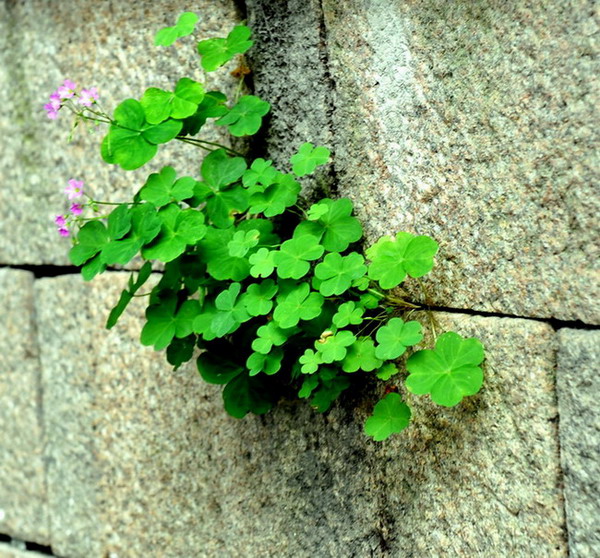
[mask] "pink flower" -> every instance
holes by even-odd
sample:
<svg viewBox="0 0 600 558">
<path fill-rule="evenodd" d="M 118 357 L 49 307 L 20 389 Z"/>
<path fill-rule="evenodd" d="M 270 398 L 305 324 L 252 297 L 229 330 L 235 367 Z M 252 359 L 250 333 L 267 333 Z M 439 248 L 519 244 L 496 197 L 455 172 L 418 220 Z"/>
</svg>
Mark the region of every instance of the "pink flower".
<svg viewBox="0 0 600 558">
<path fill-rule="evenodd" d="M 50 96 L 49 103 L 45 104 L 43 108 L 47 111 L 48 118 L 55 120 L 58 116 L 58 112 L 61 107 L 61 100 L 60 96 L 57 92 L 53 92 Z"/>
<path fill-rule="evenodd" d="M 58 233 L 63 237 L 68 237 L 70 233 L 69 232 L 68 228 L 64 227 L 62 227 L 58 229 Z"/>
<path fill-rule="evenodd" d="M 99 98 L 98 91 L 97 93 L 97 88 L 93 87 L 89 89 L 82 89 L 80 96 L 77 102 L 82 106 L 91 107 Z"/>
<path fill-rule="evenodd" d="M 69 80 L 65 79 L 63 85 L 58 88 L 56 93 L 59 95 L 60 99 L 65 99 L 72 98 L 75 93 L 76 84 Z"/>
<path fill-rule="evenodd" d="M 67 194 L 69 200 L 70 200 L 83 196 L 83 188 L 84 182 L 73 179 L 68 180 L 68 186 L 65 188 L 64 193 Z"/>
<path fill-rule="evenodd" d="M 77 216 L 82 214 L 83 210 L 83 206 L 82 205 L 77 203 L 73 203 L 70 208 L 70 211 L 72 214 Z"/>
<path fill-rule="evenodd" d="M 54 220 L 54 222 L 60 229 L 60 227 L 64 227 L 66 224 L 66 220 L 64 215 L 57 215 Z"/>
</svg>

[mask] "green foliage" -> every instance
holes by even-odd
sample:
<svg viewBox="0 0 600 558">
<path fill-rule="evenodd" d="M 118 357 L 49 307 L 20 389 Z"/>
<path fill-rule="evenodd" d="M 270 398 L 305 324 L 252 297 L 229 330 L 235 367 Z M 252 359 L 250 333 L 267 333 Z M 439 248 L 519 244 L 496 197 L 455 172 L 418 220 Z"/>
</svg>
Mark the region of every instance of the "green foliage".
<svg viewBox="0 0 600 558">
<path fill-rule="evenodd" d="M 226 38 L 217 38 L 200 41 L 197 46 L 197 49 L 202 58 L 202 68 L 208 72 L 214 71 L 232 59 L 237 54 L 243 54 L 253 45 L 253 41 L 249 39 L 251 32 L 249 28 L 243 25 L 237 25 L 229 34 Z"/>
<path fill-rule="evenodd" d="M 406 367 L 410 374 L 406 380 L 406 387 L 413 393 L 421 395 L 429 393 L 433 401 L 440 405 L 449 407 L 457 405 L 463 397 L 476 394 L 481 388 L 483 380 L 483 372 L 479 366 L 484 359 L 484 350 L 480 341 L 474 338 L 466 339 L 453 332 L 447 332 L 439 337 L 433 350 L 422 350 L 415 353 L 407 360 Z"/>
<path fill-rule="evenodd" d="M 239 101 L 230 111 L 214 123 L 219 126 L 227 125 L 231 134 L 238 137 L 255 134 L 259 129 L 262 123 L 262 117 L 266 115 L 270 109 L 270 104 L 253 95 L 244 95 Z"/>
<path fill-rule="evenodd" d="M 330 156 L 330 151 L 326 148 L 321 146 L 316 147 L 311 143 L 306 142 L 300 147 L 297 153 L 290 158 L 290 162 L 292 163 L 292 170 L 296 176 L 302 177 L 313 172 L 317 167 L 326 163 Z"/>
<path fill-rule="evenodd" d="M 397 393 L 389 393 L 387 396 L 377 403 L 374 409 L 373 415 L 367 419 L 364 429 L 366 434 L 372 437 L 376 441 L 381 441 L 387 439 L 390 435 L 400 432 L 408 426 L 410 420 L 411 414 L 410 408 L 402 401 L 401 396 Z"/>
<path fill-rule="evenodd" d="M 388 289 L 396 287 L 405 279 L 406 275 L 417 278 L 427 274 L 433 267 L 433 258 L 438 249 L 438 244 L 428 236 L 415 236 L 406 232 L 398 232 L 395 238 L 383 237 L 366 251 L 367 257 L 372 261 L 369 270 L 369 277 L 379 282 L 381 288 Z"/>
<path fill-rule="evenodd" d="M 106 322 L 111 329 L 134 297 L 149 296 L 141 343 L 165 351 L 168 362 L 176 368 L 195 358 L 199 374 L 206 382 L 223 386 L 224 409 L 236 418 L 268 412 L 282 395 L 293 388 L 319 412 L 326 412 L 345 390 L 364 376 L 386 382 L 400 377 L 412 394 L 428 394 L 439 405 L 452 406 L 481 389 L 483 350 L 480 342 L 451 332 L 440 335 L 434 348 L 413 352 L 413 347 L 423 341 L 422 324 L 405 316 L 406 308 L 427 309 L 421 303 L 384 291 L 430 272 L 438 246 L 432 238 L 403 232 L 379 240 L 366 250 L 367 262 L 358 243 L 364 233 L 349 198 L 325 198 L 311 205 L 302 199 L 299 179 L 330 160 L 329 149 L 306 142 L 290 160 L 293 175 L 279 171 L 270 160 L 248 158 L 212 141 L 195 138 L 209 118 L 238 137 L 256 134 L 271 106 L 252 94 L 229 100 L 219 91 L 205 92 L 203 84 L 182 77 L 171 91 L 150 87 L 139 100 L 127 99 L 118 105 L 113 116 L 103 115 L 101 120 L 110 124 L 100 152 L 105 161 L 133 171 L 153 159 L 159 144 L 176 139 L 209 151 L 202 161 L 199 175 L 178 177 L 172 165 L 151 173 L 130 202 L 119 204 L 107 215 L 76 219 L 77 231 L 69 257 L 88 280 L 112 265 L 127 265 L 140 253 L 145 264 L 132 275 Z M 379 402 L 365 424 L 365 433 L 378 442 L 408 427 L 410 410 L 397 393 L 390 393 Z M 248 27 L 238 26 L 226 37 L 198 42 L 204 70 L 213 71 L 252 46 Z M 154 42 L 165 46 L 192 32 L 198 17 L 188 12 L 180 17 L 175 26 L 158 31 Z M 157 261 L 164 272 L 148 293 L 138 294 L 151 275 L 152 263 Z M 393 361 L 408 353 L 405 367 Z M 88 206 L 95 211 L 103 202 L 91 201 Z"/>
<path fill-rule="evenodd" d="M 178 18 L 176 25 L 171 27 L 166 27 L 160 30 L 155 34 L 154 43 L 157 46 L 170 46 L 179 38 L 190 35 L 193 32 L 195 25 L 199 19 L 197 15 L 191 12 L 183 12 Z"/>
</svg>

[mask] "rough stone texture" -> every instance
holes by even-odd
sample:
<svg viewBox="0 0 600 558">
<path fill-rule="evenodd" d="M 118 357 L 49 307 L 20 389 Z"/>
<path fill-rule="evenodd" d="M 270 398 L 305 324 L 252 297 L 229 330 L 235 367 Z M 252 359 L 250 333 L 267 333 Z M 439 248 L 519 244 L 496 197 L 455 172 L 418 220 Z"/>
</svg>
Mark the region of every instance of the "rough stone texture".
<svg viewBox="0 0 600 558">
<path fill-rule="evenodd" d="M 427 282 L 436 305 L 494 311 L 516 315 L 576 319 L 600 324 L 600 243 L 598 238 L 599 108 L 597 4 L 591 0 L 504 2 L 485 0 L 470 2 L 351 0 L 323 0 L 331 73 L 336 89 L 333 123 L 336 171 L 340 193 L 353 199 L 366 228 L 368 241 L 402 230 L 431 235 L 441 243 L 436 271 Z"/>
<path fill-rule="evenodd" d="M 327 416 L 315 415 L 305 403 L 282 403 L 272 415 L 238 421 L 224 414 L 218 387 L 204 385 L 191 365 L 173 373 L 159 355 L 136 343 L 142 323 L 139 303 L 112 332 L 101 331 L 102 324 L 126 277 L 112 273 L 85 285 L 72 276 L 40 280 L 37 287 L 42 342 L 46 347 L 43 371 L 50 458 L 48 476 L 54 552 L 75 558 L 155 556 L 379 556 L 565 556 L 554 389 L 554 334 L 549 326 L 525 320 L 439 315 L 440 327 L 454 326 L 460 333 L 480 335 L 488 350 L 484 392 L 456 409 L 439 410 L 424 399 L 415 402 L 415 423 L 406 433 L 383 445 L 370 441 L 362 434 L 362 424 L 373 403 L 371 389 L 358 388 Z"/>
<path fill-rule="evenodd" d="M 600 394 L 600 332 L 562 329 L 559 332 L 559 348 L 557 374 L 557 387 L 560 416 L 560 430 L 561 458 L 564 472 L 565 496 L 568 527 L 570 557 L 577 558 L 600 556 L 600 411 L 598 405 L 598 398 Z"/>
<path fill-rule="evenodd" d="M 22 550 L 16 547 L 6 544 L 0 543 L 0 558 L 42 558 L 47 557 L 47 555 L 32 551 Z"/>
<path fill-rule="evenodd" d="M 333 145 L 331 82 L 328 72 L 327 57 L 321 6 L 319 0 L 289 0 L 274 2 L 259 0 L 248 0 L 246 4 L 248 15 L 248 24 L 252 29 L 256 42 L 249 54 L 249 60 L 253 73 L 253 84 L 257 94 L 271 103 L 271 114 L 260 137 L 253 142 L 254 154 L 273 159 L 281 170 L 290 171 L 289 159 L 304 142 L 329 146 Z M 335 178 L 329 165 L 318 170 L 314 177 L 306 177 L 302 179 L 305 194 L 312 195 L 335 188 Z"/>
<path fill-rule="evenodd" d="M 0 330 L 2 334 L 0 338 L 0 533 L 39 543 L 45 543 L 49 540 L 48 518 L 47 514 L 45 472 L 43 460 L 43 428 L 41 420 L 40 355 L 37 339 L 33 293 L 33 275 L 25 271 L 0 269 Z"/>
<path fill-rule="evenodd" d="M 205 75 L 200 66 L 193 39 L 189 37 L 168 48 L 152 46 L 154 33 L 160 28 L 174 23 L 179 13 L 191 8 L 201 16 L 195 36 L 199 38 L 225 36 L 238 21 L 238 14 L 232 0 L 198 0 L 191 5 L 180 0 L 157 0 L 132 3 L 83 1 L 71 2 L 28 0 L 0 2 L 0 132 L 4 138 L 0 158 L 0 174 L 3 184 L 0 194 L 0 236 L 6 240 L 0 244 L 0 264 L 68 264 L 67 254 L 68 242 L 59 240 L 52 222 L 54 215 L 67 209 L 63 191 L 69 177 L 84 180 L 90 193 L 97 199 L 125 201 L 145 182 L 146 176 L 170 163 L 182 174 L 197 175 L 203 151 L 178 142 L 159 147 L 159 154 L 143 168 L 129 172 L 106 164 L 100 158 L 99 147 L 104 127 L 91 134 L 77 127 L 72 144 L 67 143 L 71 125 L 71 117 L 62 111 L 57 121 L 50 121 L 42 108 L 48 97 L 67 77 L 84 87 L 98 86 L 102 107 L 111 112 L 118 103 L 127 98 L 140 98 L 147 87 L 172 88 L 180 77 L 188 76 L 206 84 L 208 90 L 219 89 L 231 93 L 237 82 L 229 73 L 235 63 L 218 72 Z M 207 128 L 207 139 L 227 141 L 223 131 Z"/>
</svg>

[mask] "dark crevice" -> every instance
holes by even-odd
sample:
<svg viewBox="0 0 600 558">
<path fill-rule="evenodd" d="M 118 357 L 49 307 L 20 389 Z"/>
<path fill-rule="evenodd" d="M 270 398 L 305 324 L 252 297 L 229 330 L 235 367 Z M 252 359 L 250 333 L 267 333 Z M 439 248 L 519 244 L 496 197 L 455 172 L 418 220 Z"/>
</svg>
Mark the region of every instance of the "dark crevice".
<svg viewBox="0 0 600 558">
<path fill-rule="evenodd" d="M 18 265 L 10 264 L 0 264 L 0 269 L 12 269 L 28 271 L 32 273 L 36 279 L 40 278 L 53 277 L 76 274 L 80 274 L 80 268 L 70 265 L 64 266 L 43 264 L 39 265 L 23 264 Z"/>
<path fill-rule="evenodd" d="M 0 543 L 6 543 L 18 550 L 32 551 L 42 555 L 54 556 L 51 546 L 42 545 L 34 542 L 24 541 L 17 539 L 12 538 L 10 535 L 2 534 L 0 532 Z"/>
<path fill-rule="evenodd" d="M 576 329 L 593 330 L 600 329 L 600 325 L 588 324 L 580 320 L 563 320 L 552 317 L 547 318 L 531 316 L 522 316 L 498 312 L 493 312 L 478 310 L 440 306 L 433 305 L 425 308 L 431 311 L 470 315 L 470 316 L 489 317 L 501 318 L 524 319 L 545 323 L 551 326 L 555 331 L 564 328 Z"/>
</svg>

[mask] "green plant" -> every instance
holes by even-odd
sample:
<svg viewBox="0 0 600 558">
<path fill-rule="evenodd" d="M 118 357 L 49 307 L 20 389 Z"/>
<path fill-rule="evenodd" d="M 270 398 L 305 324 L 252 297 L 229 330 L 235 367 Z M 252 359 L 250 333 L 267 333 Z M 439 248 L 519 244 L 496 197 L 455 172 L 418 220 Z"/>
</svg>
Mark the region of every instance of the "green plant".
<svg viewBox="0 0 600 558">
<path fill-rule="evenodd" d="M 293 389 L 322 413 L 350 386 L 351 375 L 359 372 L 386 382 L 399 371 L 394 361 L 408 352 L 406 388 L 415 394 L 428 394 L 439 405 L 452 406 L 481 389 L 483 348 L 477 339 L 464 339 L 452 331 L 439 337 L 434 350 L 413 350 L 423 339 L 422 325 L 404 315 L 419 306 L 388 293 L 408 278 L 419 278 L 431 271 L 438 244 L 430 237 L 403 232 L 381 239 L 361 254 L 362 229 L 349 199 L 323 199 L 311 205 L 301 198 L 299 179 L 330 160 L 329 149 L 306 142 L 290 160 L 292 173 L 283 173 L 262 157 L 251 161 L 231 148 L 195 137 L 209 119 L 239 138 L 257 133 L 270 104 L 253 95 L 243 95 L 230 104 L 222 92 L 205 90 L 201 84 L 184 76 L 171 91 L 149 87 L 140 98 L 123 100 L 110 115 L 100 108 L 96 89 L 77 91 L 69 80 L 51 96 L 45 110 L 53 120 L 63 106 L 75 112 L 76 123 L 91 122 L 109 125 L 101 145 L 101 158 L 126 170 L 137 169 L 152 159 L 163 142 L 181 141 L 210 151 L 200 166 L 201 177 L 179 176 L 170 165 L 150 175 L 129 203 L 112 204 L 88 198 L 86 203 L 73 203 L 70 213 L 55 218 L 60 234 L 73 237 L 70 258 L 88 281 L 111 265 L 125 265 L 139 254 L 146 262 L 132 277 L 106 322 L 111 329 L 134 296 L 149 296 L 145 323 L 141 333 L 141 343 L 165 351 L 168 362 L 176 367 L 196 356 L 199 373 L 206 382 L 223 385 L 224 408 L 234 417 L 266 413 L 285 391 Z M 203 69 L 213 71 L 252 47 L 249 28 L 239 24 L 227 37 L 197 43 Z M 378 402 L 364 432 L 380 441 L 408 426 L 411 410 L 394 391 Z M 197 16 L 183 13 L 176 25 L 157 32 L 155 43 L 165 46 L 192 32 Z M 151 260 L 165 264 L 161 279 L 147 294 L 137 294 L 151 275 Z M 71 179 L 66 192 L 72 200 L 86 195 L 82 182 Z M 107 215 L 99 210 L 115 206 Z"/>
</svg>

